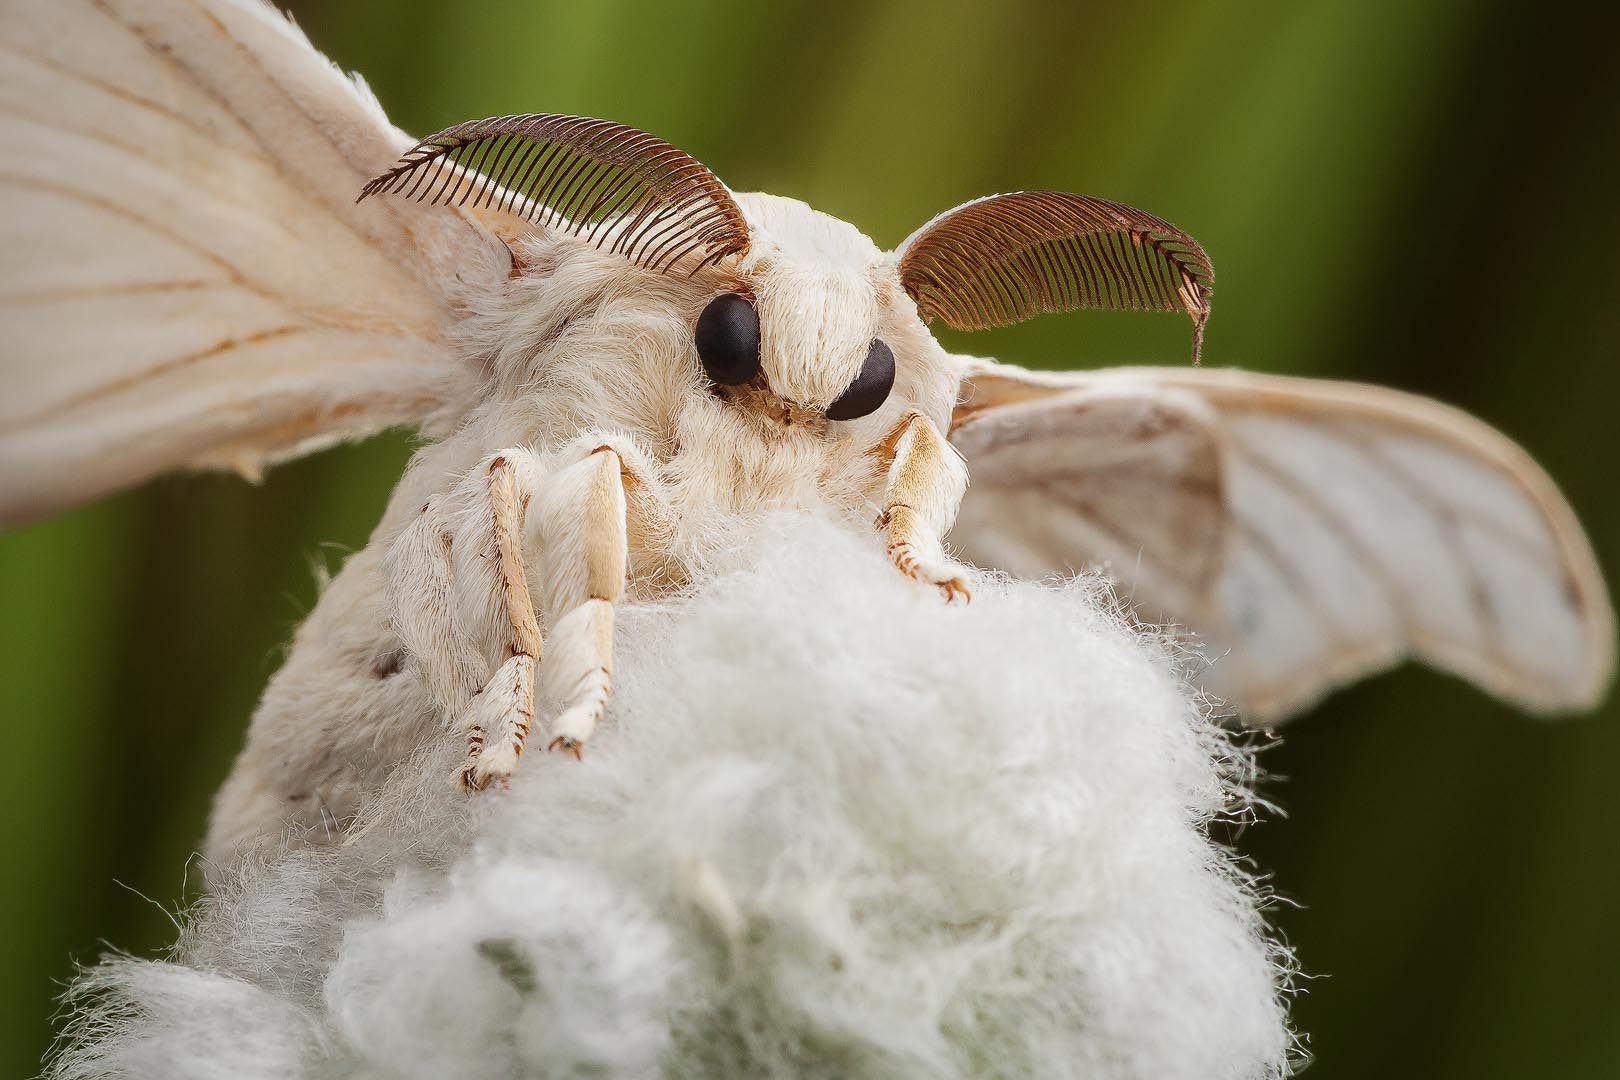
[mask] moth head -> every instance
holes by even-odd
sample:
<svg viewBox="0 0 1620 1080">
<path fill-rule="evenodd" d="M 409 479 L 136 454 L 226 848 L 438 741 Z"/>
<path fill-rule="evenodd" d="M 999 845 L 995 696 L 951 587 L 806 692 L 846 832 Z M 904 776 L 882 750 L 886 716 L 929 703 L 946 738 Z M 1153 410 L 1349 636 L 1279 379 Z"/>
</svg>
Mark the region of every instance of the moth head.
<svg viewBox="0 0 1620 1080">
<path fill-rule="evenodd" d="M 736 266 L 749 285 L 749 295 L 717 298 L 713 312 L 726 310 L 745 322 L 749 344 L 757 343 L 759 372 L 777 394 L 824 410 L 831 419 L 855 419 L 880 407 L 898 376 L 913 401 L 926 394 L 927 354 L 938 350 L 924 324 L 937 320 L 959 331 L 1004 326 L 1047 312 L 1099 309 L 1179 311 L 1191 318 L 1193 363 L 1198 363 L 1214 274 L 1206 253 L 1193 237 L 1160 218 L 1115 202 L 1072 193 L 1038 191 L 986 196 L 937 215 L 886 255 L 854 227 L 793 200 L 764 195 L 739 196 L 754 242 Z"/>
<path fill-rule="evenodd" d="M 898 294 L 880 250 L 858 230 L 795 201 L 763 195 L 735 196 L 712 172 L 684 152 L 654 136 L 613 122 L 556 114 L 525 114 L 469 121 L 428 136 L 365 187 L 360 196 L 392 195 L 454 205 L 502 237 L 520 236 L 536 227 L 576 237 L 652 273 L 687 279 L 703 301 L 693 327 L 693 346 L 715 388 L 738 402 L 760 406 L 777 415 L 853 419 L 876 410 L 887 398 L 896 372 L 893 350 L 877 337 L 884 300 Z"/>
<path fill-rule="evenodd" d="M 833 420 L 855 420 L 875 412 L 888 398 L 896 377 L 895 343 L 886 340 L 895 324 L 890 302 L 894 293 L 882 251 L 855 227 L 794 200 L 763 194 L 739 195 L 753 240 L 750 250 L 736 262 L 735 273 L 758 326 L 758 382 L 782 401 Z"/>
<path fill-rule="evenodd" d="M 777 416 L 855 420 L 881 409 L 912 358 L 938 350 L 922 323 L 937 319 L 956 329 L 978 329 L 1021 321 L 1038 313 L 1090 308 L 1178 309 L 1193 318 L 1196 364 L 1213 276 L 1207 257 L 1194 239 L 1159 218 L 1107 200 L 1058 192 L 1021 192 L 978 199 L 936 216 L 887 255 L 855 227 L 795 201 L 762 194 L 736 196 L 700 162 L 658 137 L 609 121 L 556 114 L 524 114 L 464 122 L 424 139 L 362 190 L 361 197 L 389 194 L 456 206 L 503 237 L 536 226 L 592 244 L 648 272 L 685 278 L 698 305 L 692 329 L 693 349 L 717 394 Z M 918 384 L 931 372 L 945 379 L 946 364 L 909 376 L 909 399 L 946 392 Z"/>
</svg>

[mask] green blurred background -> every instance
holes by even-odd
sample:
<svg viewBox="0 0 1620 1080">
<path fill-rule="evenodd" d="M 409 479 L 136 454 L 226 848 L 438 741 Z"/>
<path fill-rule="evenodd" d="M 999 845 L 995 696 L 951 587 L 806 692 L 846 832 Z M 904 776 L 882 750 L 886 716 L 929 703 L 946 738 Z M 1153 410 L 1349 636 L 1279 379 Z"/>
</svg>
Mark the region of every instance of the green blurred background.
<svg viewBox="0 0 1620 1080">
<path fill-rule="evenodd" d="M 1564 485 L 1610 570 L 1620 566 L 1620 512 L 1615 503 L 1620 207 L 1611 159 L 1620 130 L 1615 6 L 1556 12 L 1552 5 L 1427 2 L 1050 4 L 1026 0 L 974 7 L 938 3 L 671 5 L 656 3 L 493 4 L 422 0 L 307 1 L 296 12 L 318 47 L 367 77 L 398 124 L 417 133 L 494 112 L 565 111 L 615 118 L 659 133 L 707 162 L 734 188 L 798 196 L 892 244 L 937 210 L 990 191 L 1051 186 L 1113 197 L 1170 218 L 1202 239 L 1220 273 L 1206 356 L 1212 364 L 1376 381 L 1434 395 L 1481 415 L 1524 443 Z M 178 478 L 0 537 L 0 698 L 4 710 L 5 940 L 0 976 L 0 1075 L 30 1075 L 49 1039 L 51 1002 L 75 960 L 92 960 L 108 943 L 150 954 L 172 937 L 171 909 L 197 886 L 190 854 L 257 696 L 315 591 L 313 567 L 362 546 L 409 449 L 393 435 L 277 470 L 260 490 L 226 477 Z M 1265 753 L 1268 796 L 1286 809 L 1236 838 L 1289 899 L 1274 915 L 1312 978 L 1294 1011 L 1316 1057 L 1309 1076 L 1620 1077 L 1620 831 L 1612 815 L 1620 779 L 1620 708 L 1557 725 L 1528 721 L 1450 679 L 1409 668 L 1340 694 Z M 1081 314 L 949 342 L 1033 367 L 1184 362 L 1185 319 Z"/>
</svg>

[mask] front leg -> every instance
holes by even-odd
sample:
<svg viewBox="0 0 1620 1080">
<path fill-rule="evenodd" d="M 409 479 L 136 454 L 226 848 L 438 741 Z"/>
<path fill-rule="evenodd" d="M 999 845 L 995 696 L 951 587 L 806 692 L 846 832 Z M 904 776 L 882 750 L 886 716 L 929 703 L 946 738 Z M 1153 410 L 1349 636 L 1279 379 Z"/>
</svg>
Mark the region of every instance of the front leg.
<svg viewBox="0 0 1620 1080">
<path fill-rule="evenodd" d="M 949 601 L 959 595 L 971 600 L 965 569 L 945 555 L 940 540 L 955 518 L 967 482 L 966 469 L 960 457 L 928 418 L 913 410 L 905 415 L 873 451 L 887 463 L 882 508 L 877 524 L 887 537 L 886 551 L 891 561 L 907 576 L 939 586 Z"/>
<path fill-rule="evenodd" d="M 493 456 L 486 469 L 485 493 L 490 531 L 488 549 L 482 553 L 494 572 L 501 613 L 501 633 L 494 635 L 508 653 L 461 721 L 468 740 L 468 757 L 460 777 L 466 790 L 481 790 L 493 782 L 505 784 L 523 751 L 533 721 L 536 669 L 542 659 L 542 640 L 523 555 L 524 521 L 530 502 L 534 498 L 540 470 L 538 458 L 528 451 L 515 450 Z"/>
<path fill-rule="evenodd" d="M 652 479 L 642 454 L 626 439 L 581 448 L 584 457 L 556 472 L 534 512 L 535 541 L 546 554 L 541 586 L 546 609 L 559 614 L 547 633 L 548 657 L 541 670 L 542 696 L 561 703 L 548 748 L 578 755 L 605 712 L 612 685 L 614 607 L 625 591 L 628 553 L 627 485 L 645 502 Z"/>
</svg>

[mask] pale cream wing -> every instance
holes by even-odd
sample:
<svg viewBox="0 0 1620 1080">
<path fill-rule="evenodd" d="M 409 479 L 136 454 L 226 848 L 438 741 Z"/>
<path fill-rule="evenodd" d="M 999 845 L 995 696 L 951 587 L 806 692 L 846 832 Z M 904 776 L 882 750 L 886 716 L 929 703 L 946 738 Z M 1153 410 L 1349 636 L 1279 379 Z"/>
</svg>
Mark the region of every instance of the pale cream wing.
<svg viewBox="0 0 1620 1080">
<path fill-rule="evenodd" d="M 1206 369 L 1128 369 L 1055 375 L 967 359 L 964 394 L 950 437 L 968 461 L 972 482 L 951 540 L 973 561 L 1030 577 L 1100 565 L 1147 619 L 1185 624 L 1208 643 L 1210 688 L 1233 702 L 1250 723 L 1269 725 L 1307 707 L 1336 686 L 1413 655 L 1533 711 L 1563 711 L 1593 706 L 1609 685 L 1614 653 L 1613 612 L 1589 544 L 1568 505 L 1541 469 L 1506 437 L 1464 414 L 1423 398 L 1369 386 Z"/>
<path fill-rule="evenodd" d="M 342 439 L 421 419 L 467 398 L 478 379 L 446 342 L 460 297 L 499 284 L 510 264 L 504 246 L 455 210 L 391 200 L 355 201 L 367 179 L 387 168 L 411 141 L 391 126 L 366 88 L 334 69 L 284 16 L 260 0 L 0 0 L 0 137 L 3 141 L 0 288 L 0 524 L 72 505 L 178 467 L 229 467 L 254 476 L 263 465 Z"/>
</svg>

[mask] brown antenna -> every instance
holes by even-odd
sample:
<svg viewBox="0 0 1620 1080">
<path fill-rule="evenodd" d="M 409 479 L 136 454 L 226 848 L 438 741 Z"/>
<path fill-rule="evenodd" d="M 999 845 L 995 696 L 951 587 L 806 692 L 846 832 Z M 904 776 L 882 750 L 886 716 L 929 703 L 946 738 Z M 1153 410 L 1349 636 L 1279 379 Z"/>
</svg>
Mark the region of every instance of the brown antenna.
<svg viewBox="0 0 1620 1080">
<path fill-rule="evenodd" d="M 973 330 L 1013 324 L 1040 314 L 1086 309 L 1126 309 L 1186 312 L 1194 322 L 1193 363 L 1199 362 L 1214 273 L 1204 249 L 1190 236 L 1160 218 L 1108 200 L 1070 193 L 1034 191 L 989 196 L 966 203 L 934 218 L 905 240 L 896 251 L 901 279 L 925 319 L 939 318 L 954 329 Z"/>
<path fill-rule="evenodd" d="M 694 270 L 747 250 L 750 241 L 744 216 L 727 188 L 710 170 L 678 148 L 648 133 L 609 121 L 559 114 L 521 114 L 463 122 L 429 136 L 405 153 L 394 167 L 367 183 L 358 199 L 379 194 L 400 194 L 415 200 L 511 213 L 546 227 L 557 226 L 652 270 L 664 273 L 692 254 L 702 255 Z"/>
</svg>

